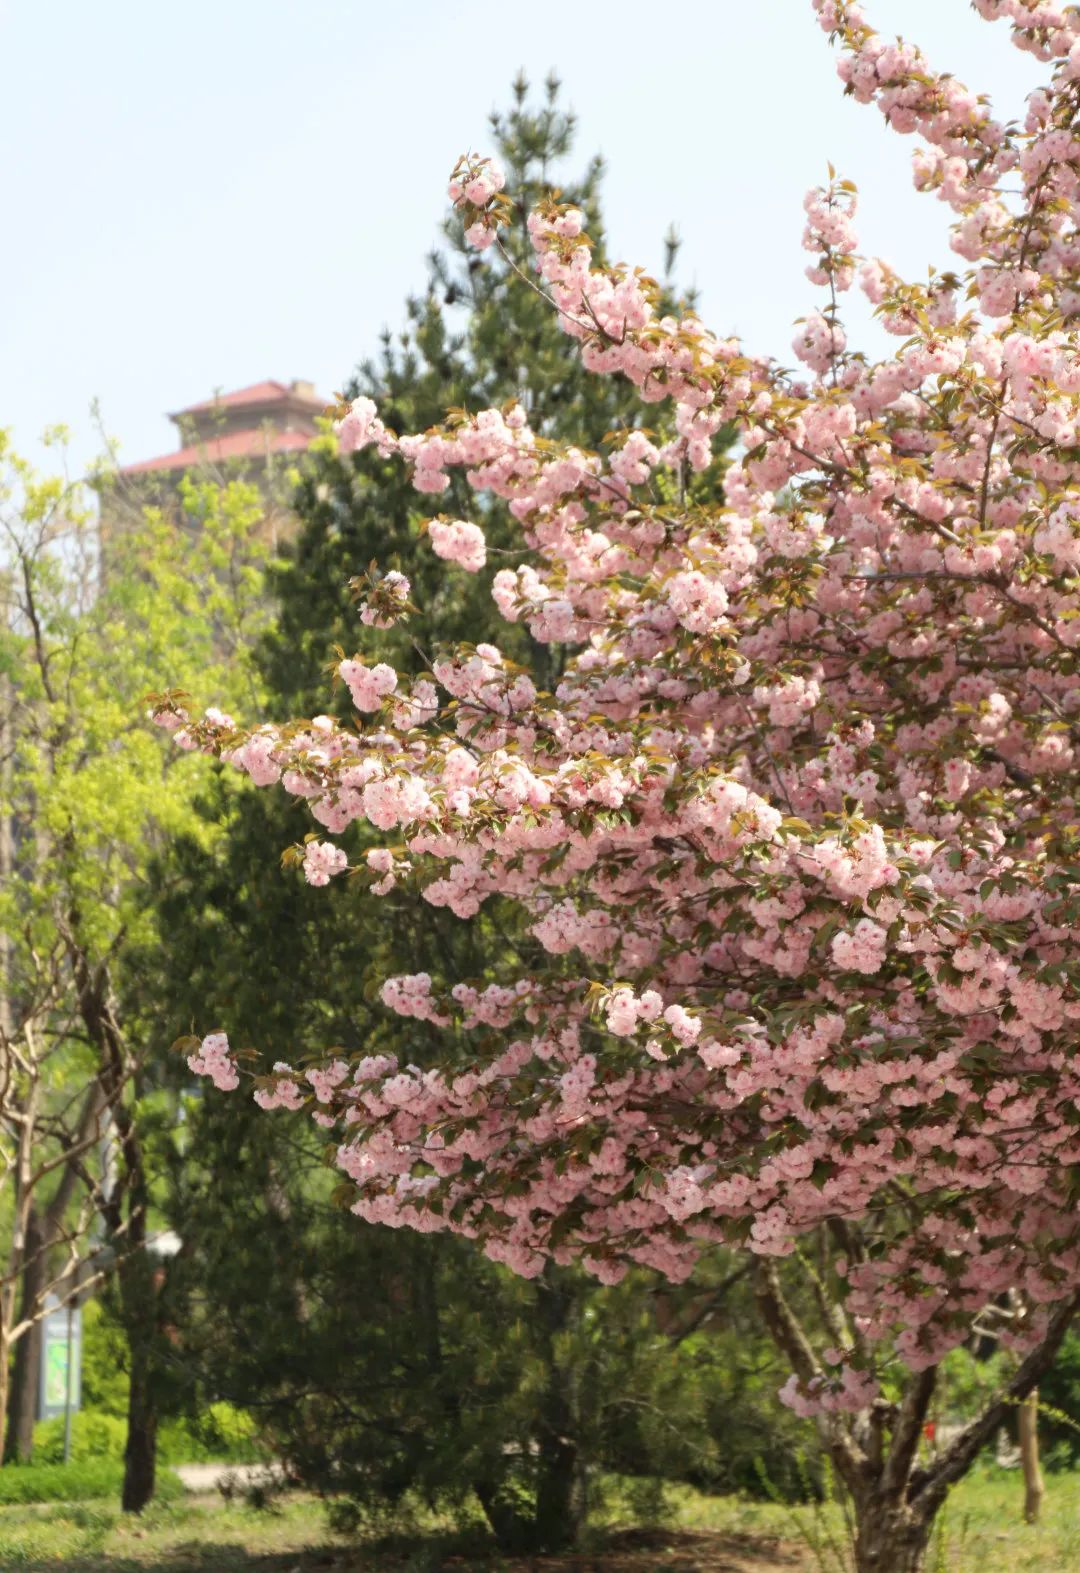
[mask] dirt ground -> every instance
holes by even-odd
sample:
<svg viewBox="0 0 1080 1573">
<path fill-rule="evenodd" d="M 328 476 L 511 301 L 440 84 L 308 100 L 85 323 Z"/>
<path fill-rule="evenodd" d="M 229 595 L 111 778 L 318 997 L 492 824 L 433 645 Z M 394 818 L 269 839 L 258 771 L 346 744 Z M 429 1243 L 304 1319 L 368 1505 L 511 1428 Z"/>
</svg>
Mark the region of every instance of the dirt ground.
<svg viewBox="0 0 1080 1573">
<path fill-rule="evenodd" d="M 763 1537 L 674 1530 L 629 1530 L 614 1536 L 602 1553 L 549 1556 L 482 1562 L 463 1556 L 447 1556 L 438 1566 L 447 1573 L 810 1573 L 805 1549 L 796 1543 Z M 361 1553 L 326 1550 L 303 1553 L 296 1561 L 268 1557 L 265 1563 L 251 1564 L 252 1573 L 376 1573 L 374 1564 Z M 378 1573 L 395 1573 L 399 1564 L 387 1559 L 385 1551 L 380 1556 Z"/>
</svg>

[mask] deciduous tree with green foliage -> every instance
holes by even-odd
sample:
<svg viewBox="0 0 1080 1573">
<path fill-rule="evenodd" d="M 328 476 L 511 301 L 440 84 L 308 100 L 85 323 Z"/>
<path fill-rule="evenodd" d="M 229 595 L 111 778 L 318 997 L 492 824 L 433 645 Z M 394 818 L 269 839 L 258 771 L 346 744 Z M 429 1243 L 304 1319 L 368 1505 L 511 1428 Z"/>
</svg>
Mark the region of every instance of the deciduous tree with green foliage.
<svg viewBox="0 0 1080 1573">
<path fill-rule="evenodd" d="M 50 1295 L 62 1304 L 116 1272 L 131 1356 L 127 1506 L 140 1507 L 153 1489 L 153 1418 L 146 1350 L 153 1328 L 152 1266 L 145 1251 L 152 1186 L 144 1139 L 153 1079 L 145 1070 L 145 1043 L 117 1002 L 126 956 L 159 943 L 155 912 L 141 897 L 150 860 L 169 839 L 185 834 L 209 846 L 217 832 L 194 808 L 195 793 L 211 772 L 207 760 L 170 757 L 140 714 L 140 697 L 177 663 L 191 684 L 210 672 L 238 702 L 260 692 L 244 650 L 265 619 L 265 551 L 256 538 L 263 500 L 249 484 L 187 483 L 175 514 L 137 513 L 102 546 L 89 488 L 57 472 L 40 476 L 0 432 L 0 1146 L 3 1252 L 0 1262 L 0 1423 L 8 1456 L 27 1456 L 32 1444 L 40 1324 Z M 62 455 L 63 433 L 50 435 L 51 451 Z"/>
</svg>

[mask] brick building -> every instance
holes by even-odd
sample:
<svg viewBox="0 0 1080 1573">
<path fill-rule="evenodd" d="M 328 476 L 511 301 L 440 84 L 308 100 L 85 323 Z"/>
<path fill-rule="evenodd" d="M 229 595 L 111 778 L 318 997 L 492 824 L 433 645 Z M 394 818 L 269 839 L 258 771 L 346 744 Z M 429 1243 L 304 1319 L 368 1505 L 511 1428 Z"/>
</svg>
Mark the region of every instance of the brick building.
<svg viewBox="0 0 1080 1573">
<path fill-rule="evenodd" d="M 293 457 L 303 452 L 317 434 L 317 419 L 327 406 L 310 382 L 265 380 L 238 390 L 219 394 L 169 415 L 179 431 L 179 446 L 175 451 L 122 466 L 101 493 L 101 528 L 104 543 L 113 529 L 121 527 L 126 513 L 150 504 L 168 508 L 176 499 L 178 482 L 185 473 L 197 471 L 225 479 L 239 476 L 257 483 L 266 497 L 268 530 L 274 540 L 289 530 L 288 488 L 282 484 Z"/>
</svg>

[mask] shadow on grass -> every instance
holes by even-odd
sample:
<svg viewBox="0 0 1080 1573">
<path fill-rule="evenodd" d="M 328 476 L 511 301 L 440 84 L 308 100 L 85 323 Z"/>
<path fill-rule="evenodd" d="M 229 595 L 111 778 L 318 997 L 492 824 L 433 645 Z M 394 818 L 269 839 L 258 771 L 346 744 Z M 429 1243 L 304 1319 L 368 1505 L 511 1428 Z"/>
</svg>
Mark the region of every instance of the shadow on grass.
<svg viewBox="0 0 1080 1573">
<path fill-rule="evenodd" d="M 473 1536 L 386 1536 L 360 1545 L 313 1547 L 298 1551 L 252 1553 L 236 1545 L 196 1542 L 174 1546 L 154 1557 L 86 1555 L 58 1561 L 23 1564 L 23 1573 L 803 1573 L 808 1565 L 797 1548 L 770 1537 L 663 1529 L 640 1528 L 612 1531 L 596 1537 L 589 1549 L 570 1554 L 506 1558 L 487 1542 Z"/>
</svg>

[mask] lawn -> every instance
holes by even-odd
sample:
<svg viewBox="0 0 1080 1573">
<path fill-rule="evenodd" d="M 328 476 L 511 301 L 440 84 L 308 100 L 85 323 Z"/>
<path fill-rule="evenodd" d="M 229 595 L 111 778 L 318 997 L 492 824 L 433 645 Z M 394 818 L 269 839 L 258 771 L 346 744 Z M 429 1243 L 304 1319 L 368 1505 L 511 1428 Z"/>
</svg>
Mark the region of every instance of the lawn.
<svg viewBox="0 0 1080 1573">
<path fill-rule="evenodd" d="M 597 1527 L 595 1549 L 572 1557 L 506 1561 L 486 1551 L 479 1532 L 454 1533 L 429 1521 L 398 1537 L 346 1539 L 329 1531 L 323 1506 L 311 1497 L 293 1495 L 269 1512 L 211 1496 L 161 1503 L 137 1519 L 124 1518 L 109 1501 L 0 1507 L 0 1568 L 38 1573 L 433 1573 L 444 1568 L 455 1573 L 768 1573 L 841 1573 L 843 1536 L 838 1512 L 798 1510 L 731 1497 L 715 1498 L 678 1487 L 668 1493 L 669 1520 L 661 1526 L 628 1528 L 628 1504 L 614 1499 L 605 1524 Z M 1043 1523 L 1035 1529 L 1019 1522 L 1020 1482 L 1015 1474 L 988 1469 L 961 1485 L 948 1505 L 943 1534 L 930 1559 L 928 1573 L 1080 1573 L 1080 1475 L 1051 1476 Z"/>
</svg>

